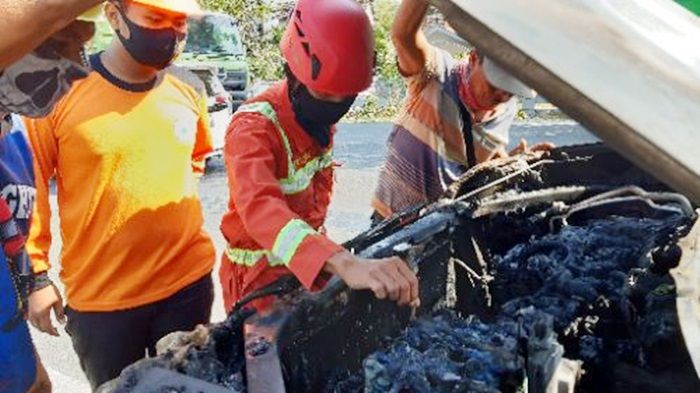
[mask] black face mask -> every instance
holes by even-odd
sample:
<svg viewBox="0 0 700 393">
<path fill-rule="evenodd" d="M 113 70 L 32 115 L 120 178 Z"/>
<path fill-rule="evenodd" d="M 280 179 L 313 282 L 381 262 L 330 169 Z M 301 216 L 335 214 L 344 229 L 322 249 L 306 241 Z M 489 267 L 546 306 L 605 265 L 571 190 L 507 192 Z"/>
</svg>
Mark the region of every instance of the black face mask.
<svg viewBox="0 0 700 393">
<path fill-rule="evenodd" d="M 130 32 L 130 38 L 126 39 L 119 30 L 115 31 L 118 37 L 132 58 L 141 64 L 161 70 L 169 66 L 179 52 L 181 44 L 186 39 L 186 34 L 178 32 L 172 28 L 156 29 L 152 29 L 140 26 L 129 19 L 120 8 L 119 11 L 128 27 Z"/>
<path fill-rule="evenodd" d="M 335 124 L 347 113 L 355 100 L 356 96 L 350 97 L 338 103 L 318 99 L 312 96 L 304 85 L 297 82 L 295 87 L 290 86 L 289 93 L 291 103 L 296 119 L 306 132 L 324 148 L 330 144 L 330 129 Z"/>
</svg>

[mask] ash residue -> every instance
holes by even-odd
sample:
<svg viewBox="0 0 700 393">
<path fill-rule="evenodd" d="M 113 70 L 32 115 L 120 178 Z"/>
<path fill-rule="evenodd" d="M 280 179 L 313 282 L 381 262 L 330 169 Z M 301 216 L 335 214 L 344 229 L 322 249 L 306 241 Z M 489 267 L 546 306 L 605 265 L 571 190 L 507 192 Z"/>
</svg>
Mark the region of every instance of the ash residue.
<svg viewBox="0 0 700 393">
<path fill-rule="evenodd" d="M 661 366 L 662 361 L 652 361 L 659 343 L 679 342 L 680 333 L 673 306 L 675 291 L 672 280 L 665 269 L 655 269 L 651 251 L 662 245 L 687 222 L 681 217 L 674 217 L 664 220 L 614 217 L 606 220 L 595 220 L 582 227 L 572 226 L 564 227 L 559 233 L 547 235 L 516 246 L 502 258 L 496 260 L 493 274 L 496 278 L 492 290 L 495 306 L 500 308 L 502 316 L 513 317 L 523 308 L 531 306 L 552 316 L 568 357 L 584 360 L 589 369 L 602 367 L 611 361 L 624 360 L 641 367 Z"/>
<path fill-rule="evenodd" d="M 610 391 L 614 383 L 614 364 L 622 362 L 651 371 L 685 367 L 688 361 L 674 308 L 675 288 L 668 272 L 669 265 L 661 267 L 654 260 L 652 251 L 663 246 L 688 224 L 687 217 L 673 216 L 663 219 L 615 217 L 603 220 L 593 220 L 578 226 L 566 226 L 557 233 L 533 238 L 512 248 L 506 255 L 491 262 L 494 279 L 491 284 L 496 322 L 483 323 L 474 318 L 462 320 L 449 313 L 431 316 L 414 323 L 385 349 L 374 353 L 365 359 L 362 370 L 357 374 L 334 380 L 327 391 L 340 392 L 360 391 L 373 392 L 444 392 L 463 391 L 482 392 L 515 391 L 524 373 L 522 358 L 533 358 L 533 341 L 551 335 L 543 332 L 542 321 L 546 319 L 554 330 L 552 342 L 558 335 L 565 357 L 584 361 L 583 391 Z M 561 355 L 562 348 L 556 344 L 548 343 L 544 352 Z M 533 375 L 528 375 L 532 385 Z"/>
<path fill-rule="evenodd" d="M 131 393 L 139 387 L 145 389 L 139 385 L 147 370 L 153 368 L 162 368 L 174 371 L 204 381 L 227 388 L 234 392 L 242 393 L 246 391 L 245 378 L 245 363 L 243 329 L 243 322 L 253 312 L 245 309 L 228 316 L 226 321 L 196 330 L 181 337 L 163 353 L 156 357 L 142 360 L 126 368 L 117 380 L 109 383 L 110 386 L 101 387 L 100 392 Z M 164 391 L 191 392 L 185 386 L 172 390 L 176 386 L 148 386 L 148 391 L 156 392 Z"/>
<path fill-rule="evenodd" d="M 429 318 L 418 320 L 408 327 L 403 335 L 392 342 L 387 351 L 377 351 L 363 361 L 363 374 L 332 381 L 326 390 L 332 392 L 426 392 L 495 392 L 513 390 L 522 383 L 524 362 L 518 354 L 518 327 L 516 323 L 484 324 L 475 318 L 462 319 L 449 312 L 444 312 Z"/>
</svg>

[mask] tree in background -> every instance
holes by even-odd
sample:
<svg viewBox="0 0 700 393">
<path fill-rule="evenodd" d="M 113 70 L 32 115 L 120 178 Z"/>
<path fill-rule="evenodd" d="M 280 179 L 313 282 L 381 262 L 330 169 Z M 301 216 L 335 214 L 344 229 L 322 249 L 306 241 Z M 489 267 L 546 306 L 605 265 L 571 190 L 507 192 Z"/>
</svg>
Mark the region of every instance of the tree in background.
<svg viewBox="0 0 700 393">
<path fill-rule="evenodd" d="M 276 80 L 282 76 L 283 59 L 278 48 L 278 44 L 284 30 L 284 21 L 294 3 L 290 1 L 280 1 L 274 2 L 263 0 L 201 0 L 202 5 L 209 10 L 221 12 L 233 16 L 236 20 L 245 45 L 251 72 L 255 80 Z"/>
<path fill-rule="evenodd" d="M 373 94 L 367 95 L 361 103 L 353 108 L 345 119 L 351 120 L 391 120 L 396 116 L 401 105 L 405 92 L 405 83 L 398 70 L 396 59 L 396 52 L 391 39 L 391 30 L 399 0 L 370 0 L 361 2 L 367 6 L 373 17 L 373 24 L 377 57 L 377 64 L 375 72 L 375 81 Z"/>
<path fill-rule="evenodd" d="M 372 12 L 374 16 L 374 20 L 375 42 L 377 54 L 377 76 L 382 80 L 395 82 L 403 80 L 398 70 L 396 59 L 396 52 L 391 39 L 391 28 L 397 8 L 399 4 L 399 0 L 375 0 L 371 2 Z"/>
</svg>

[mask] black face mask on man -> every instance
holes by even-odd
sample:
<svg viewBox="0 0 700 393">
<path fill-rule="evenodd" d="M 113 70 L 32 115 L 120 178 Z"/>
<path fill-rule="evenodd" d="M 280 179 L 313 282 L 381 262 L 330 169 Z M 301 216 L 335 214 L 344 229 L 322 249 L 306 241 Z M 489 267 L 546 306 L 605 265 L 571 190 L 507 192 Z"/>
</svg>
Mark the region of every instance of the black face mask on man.
<svg viewBox="0 0 700 393">
<path fill-rule="evenodd" d="M 306 132 L 324 148 L 330 144 L 330 129 L 335 124 L 347 113 L 355 100 L 357 96 L 351 96 L 340 102 L 333 102 L 327 101 L 313 97 L 304 84 L 291 82 L 289 88 L 289 96 L 296 119 Z"/>
<path fill-rule="evenodd" d="M 130 35 L 129 39 L 125 38 L 119 30 L 116 30 L 116 34 L 127 51 L 138 63 L 161 70 L 169 66 L 172 62 L 181 52 L 187 35 L 172 28 L 154 29 L 143 27 L 130 20 L 122 9 L 118 8 L 123 20 L 129 28 Z"/>
</svg>

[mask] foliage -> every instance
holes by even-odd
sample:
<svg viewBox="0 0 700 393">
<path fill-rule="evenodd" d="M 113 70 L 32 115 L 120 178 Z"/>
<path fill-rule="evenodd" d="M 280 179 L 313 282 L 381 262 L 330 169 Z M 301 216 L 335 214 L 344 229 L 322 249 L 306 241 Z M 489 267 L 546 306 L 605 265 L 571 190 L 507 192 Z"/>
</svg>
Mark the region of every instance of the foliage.
<svg viewBox="0 0 700 393">
<path fill-rule="evenodd" d="M 239 35 L 236 30 L 231 28 L 229 17 L 217 16 L 206 16 L 201 21 L 195 20 L 189 22 L 188 27 L 187 50 L 197 53 L 243 54 L 243 47 Z"/>
<path fill-rule="evenodd" d="M 273 3 L 263 0 L 202 0 L 202 5 L 207 9 L 228 14 L 236 19 L 245 45 L 251 72 L 255 80 L 272 80 L 279 79 L 282 75 L 282 69 L 283 61 L 278 48 L 278 44 L 284 29 L 284 19 L 290 8 L 290 3 L 277 2 Z"/>
<path fill-rule="evenodd" d="M 681 5 L 697 15 L 700 15 L 700 0 L 676 0 L 677 3 L 681 4 Z"/>
<path fill-rule="evenodd" d="M 373 91 L 366 96 L 363 102 L 355 106 L 345 118 L 346 121 L 391 121 L 398 115 L 405 92 L 405 83 L 398 70 L 396 62 L 396 52 L 391 39 L 391 28 L 399 0 L 375 0 L 369 2 L 374 19 L 375 44 L 376 48 L 377 62 L 375 73 L 375 85 Z"/>
<path fill-rule="evenodd" d="M 377 54 L 377 77 L 383 80 L 392 81 L 402 81 L 401 76 L 396 65 L 396 52 L 391 40 L 391 28 L 399 1 L 397 0 L 375 0 L 372 5 L 373 12 L 375 21 L 374 25 L 375 37 L 375 42 Z"/>
<path fill-rule="evenodd" d="M 380 79 L 369 92 L 363 94 L 358 97 L 356 104 L 342 120 L 346 122 L 374 122 L 378 121 L 385 122 L 391 122 L 398 116 L 405 93 L 405 87 L 402 79 L 398 83 Z"/>
<path fill-rule="evenodd" d="M 114 33 L 108 21 L 104 18 L 97 21 L 95 25 L 95 33 L 93 38 L 88 45 L 87 50 L 90 54 L 99 52 L 105 50 L 109 45 L 114 37 Z"/>
</svg>

